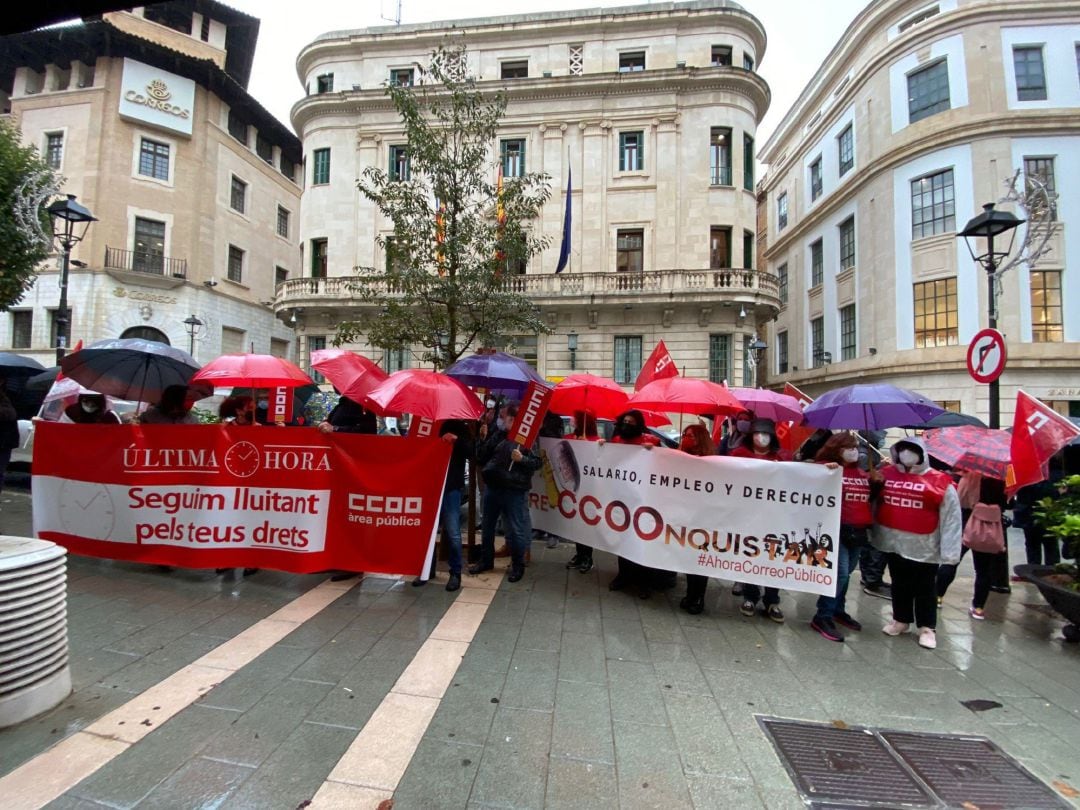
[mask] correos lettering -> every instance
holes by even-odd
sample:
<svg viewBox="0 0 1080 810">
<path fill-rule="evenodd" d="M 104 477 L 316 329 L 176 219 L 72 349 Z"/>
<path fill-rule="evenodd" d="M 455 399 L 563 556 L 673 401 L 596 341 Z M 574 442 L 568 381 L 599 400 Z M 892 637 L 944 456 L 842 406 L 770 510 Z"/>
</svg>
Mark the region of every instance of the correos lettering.
<svg viewBox="0 0 1080 810">
<path fill-rule="evenodd" d="M 172 104 L 167 101 L 171 98 L 171 94 L 164 82 L 156 79 L 150 82 L 146 88 L 146 96 L 135 90 L 130 90 L 125 93 L 125 99 L 129 102 L 142 105 L 184 119 L 190 118 L 190 111 Z"/>
</svg>

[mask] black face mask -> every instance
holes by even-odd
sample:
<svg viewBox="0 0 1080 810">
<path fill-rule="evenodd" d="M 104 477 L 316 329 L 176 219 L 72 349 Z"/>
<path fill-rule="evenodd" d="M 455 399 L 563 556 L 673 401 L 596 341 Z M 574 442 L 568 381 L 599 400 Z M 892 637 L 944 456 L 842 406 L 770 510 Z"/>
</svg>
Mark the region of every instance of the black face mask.
<svg viewBox="0 0 1080 810">
<path fill-rule="evenodd" d="M 634 439 L 639 437 L 643 434 L 644 430 L 643 426 L 635 423 L 633 424 L 623 422 L 620 426 L 620 436 L 626 439 Z"/>
</svg>

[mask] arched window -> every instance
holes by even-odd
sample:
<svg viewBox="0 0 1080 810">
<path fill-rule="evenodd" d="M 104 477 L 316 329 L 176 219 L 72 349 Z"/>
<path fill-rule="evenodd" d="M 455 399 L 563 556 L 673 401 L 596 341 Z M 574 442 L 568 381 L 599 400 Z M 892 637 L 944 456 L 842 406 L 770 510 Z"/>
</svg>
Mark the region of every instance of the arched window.
<svg viewBox="0 0 1080 810">
<path fill-rule="evenodd" d="M 124 339 L 134 338 L 171 345 L 167 336 L 161 331 L 155 328 L 146 326 L 136 326 L 125 329 L 120 337 Z"/>
</svg>

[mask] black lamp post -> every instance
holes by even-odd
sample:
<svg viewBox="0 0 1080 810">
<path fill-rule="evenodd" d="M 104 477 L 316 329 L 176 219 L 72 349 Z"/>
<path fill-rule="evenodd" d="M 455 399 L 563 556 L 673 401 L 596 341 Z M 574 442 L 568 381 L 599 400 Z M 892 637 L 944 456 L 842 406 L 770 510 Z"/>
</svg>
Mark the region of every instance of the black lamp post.
<svg viewBox="0 0 1080 810">
<path fill-rule="evenodd" d="M 1008 256 L 1012 249 L 1017 228 L 1026 221 L 1018 218 L 1010 212 L 995 210 L 994 202 L 983 205 L 983 213 L 970 220 L 959 235 L 964 238 L 973 260 L 981 265 L 987 272 L 988 314 L 988 328 L 997 329 L 997 316 L 995 278 L 998 261 Z M 989 428 L 1000 429 L 1000 415 L 999 382 L 995 379 L 989 383 Z M 1005 250 L 995 250 L 994 237 L 1009 234 L 1008 244 Z M 981 254 L 977 252 L 977 238 L 986 238 L 986 252 Z"/>
<path fill-rule="evenodd" d="M 194 355 L 194 344 L 195 338 L 199 331 L 204 326 L 204 322 L 197 318 L 193 314 L 183 321 L 190 339 L 189 348 L 189 354 Z"/>
<path fill-rule="evenodd" d="M 56 314 L 56 359 L 58 366 L 65 355 L 70 333 L 70 315 L 67 305 L 67 294 L 70 254 L 73 247 L 84 238 L 91 222 L 98 221 L 88 209 L 76 202 L 76 195 L 68 194 L 65 199 L 54 202 L 47 209 L 52 221 L 54 237 L 63 249 L 62 256 L 59 305 Z"/>
<path fill-rule="evenodd" d="M 567 337 L 567 346 L 570 357 L 570 370 L 576 370 L 576 354 L 578 347 L 578 335 L 574 332 L 570 332 Z"/>
<path fill-rule="evenodd" d="M 768 347 L 767 343 L 756 336 L 747 348 L 754 354 L 755 364 L 755 385 L 761 388 L 761 374 L 760 370 L 764 354 Z"/>
</svg>

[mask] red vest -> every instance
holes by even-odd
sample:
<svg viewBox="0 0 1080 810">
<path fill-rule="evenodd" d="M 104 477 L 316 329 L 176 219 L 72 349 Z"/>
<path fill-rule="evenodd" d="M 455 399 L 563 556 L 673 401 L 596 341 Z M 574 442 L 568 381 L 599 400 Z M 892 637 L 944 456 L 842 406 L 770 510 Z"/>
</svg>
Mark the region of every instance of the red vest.
<svg viewBox="0 0 1080 810">
<path fill-rule="evenodd" d="M 870 526 L 873 522 L 873 517 L 869 502 L 870 490 L 869 474 L 856 465 L 843 466 L 843 475 L 841 509 L 840 521 L 842 525 L 864 528 Z"/>
<path fill-rule="evenodd" d="M 940 506 L 946 491 L 952 485 L 952 480 L 947 474 L 931 469 L 922 474 L 904 473 L 894 466 L 886 466 L 880 470 L 884 481 L 884 489 L 880 498 L 876 515 L 877 523 L 888 528 L 922 535 L 930 534 L 938 528 Z"/>
</svg>

